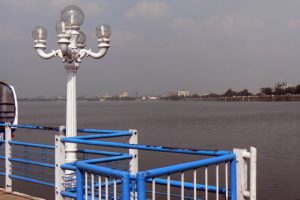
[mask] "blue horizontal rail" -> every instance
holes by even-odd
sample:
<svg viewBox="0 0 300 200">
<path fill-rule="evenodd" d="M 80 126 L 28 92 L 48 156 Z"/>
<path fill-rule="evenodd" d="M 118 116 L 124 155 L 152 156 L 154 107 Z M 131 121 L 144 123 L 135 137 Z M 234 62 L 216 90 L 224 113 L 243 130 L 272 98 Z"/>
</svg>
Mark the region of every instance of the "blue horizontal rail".
<svg viewBox="0 0 300 200">
<path fill-rule="evenodd" d="M 147 170 L 139 173 L 144 173 L 146 179 L 147 178 L 152 178 L 175 173 L 189 170 L 196 169 L 201 167 L 205 167 L 211 165 L 234 160 L 236 156 L 235 155 L 234 153 L 230 154 L 216 157 L 209 158 L 201 160 L 184 163 L 170 166 L 155 169 Z"/>
<path fill-rule="evenodd" d="M 89 171 L 95 173 L 109 176 L 120 177 L 120 178 L 126 176 L 128 174 L 127 172 L 115 169 L 107 168 L 109 167 L 98 166 L 86 163 L 85 161 L 80 161 L 76 163 L 76 167 L 85 171 Z"/>
<path fill-rule="evenodd" d="M 13 128 L 28 129 L 46 130 L 53 131 L 59 131 L 59 127 L 53 127 L 43 126 L 27 124 L 28 125 L 18 125 L 6 123 L 2 123 L 1 121 L 0 126 L 4 127 L 5 126 Z M 86 133 L 90 133 L 107 134 L 111 134 L 115 133 L 124 134 L 131 134 L 131 132 L 126 130 L 110 130 L 92 129 L 77 129 L 77 132 Z"/>
<path fill-rule="evenodd" d="M 31 182 L 44 185 L 52 187 L 56 186 L 54 185 L 56 184 L 48 182 L 37 180 L 35 179 L 22 176 L 16 175 L 11 174 L 11 175 L 8 176 L 15 179 L 23 180 L 24 181 Z"/>
<path fill-rule="evenodd" d="M 132 157 L 132 155 L 124 155 L 120 156 L 114 156 L 102 158 L 98 158 L 92 159 L 81 161 L 79 162 L 82 162 L 90 164 L 101 163 L 105 162 L 109 162 L 123 160 L 131 159 Z"/>
<path fill-rule="evenodd" d="M 120 133 L 130 133 L 129 131 L 125 130 L 108 130 L 92 129 L 77 129 L 77 132 L 88 133 L 94 133 L 105 134 Z"/>
<path fill-rule="evenodd" d="M 8 160 L 15 162 L 23 163 L 28 164 L 39 166 L 41 166 L 49 168 L 54 168 L 55 166 L 54 164 L 50 164 L 41 162 L 33 161 L 24 159 L 16 158 L 11 158 Z"/>
<path fill-rule="evenodd" d="M 97 150 L 81 149 L 76 152 L 80 153 L 95 154 L 100 155 L 115 156 L 123 155 L 123 153 L 117 152 L 104 151 L 98 150 Z"/>
<path fill-rule="evenodd" d="M 10 124 L 4 123 L 0 123 L 0 126 L 5 126 L 13 128 L 31 129 L 46 130 L 55 131 L 59 131 L 59 128 L 55 127 L 50 127 L 35 125 L 20 125 Z"/>
<path fill-rule="evenodd" d="M 77 169 L 75 165 L 71 164 L 67 163 L 69 164 L 65 164 L 61 165 L 61 168 L 64 169 L 73 171 L 77 171 L 75 170 Z"/>
<path fill-rule="evenodd" d="M 204 150 L 190 149 L 186 149 L 170 147 L 156 146 L 146 145 L 132 144 L 116 142 L 100 141 L 93 141 L 81 139 L 79 139 L 76 137 L 65 137 L 67 138 L 62 138 L 62 141 L 65 142 L 82 144 L 91 145 L 122 148 L 129 149 L 149 150 L 150 151 L 168 152 L 172 153 L 191 154 L 196 155 L 217 156 L 232 154 L 232 152 L 230 151 L 218 151 Z"/>
<path fill-rule="evenodd" d="M 62 196 L 76 199 L 77 198 L 77 194 L 75 193 L 70 192 L 66 191 L 62 191 L 61 194 Z"/>
<path fill-rule="evenodd" d="M 88 159 L 90 160 L 78 161 L 80 162 L 84 162 L 89 164 L 102 163 L 116 161 L 130 159 L 133 157 L 130 155 L 123 154 L 123 155 L 114 156 L 102 158 Z M 72 162 L 74 163 L 69 163 L 61 165 L 61 168 L 64 169 L 71 170 L 75 171 L 77 169 L 76 167 L 78 163 L 79 162 Z"/>
<path fill-rule="evenodd" d="M 9 142 L 10 144 L 22 146 L 32 147 L 41 148 L 50 149 L 54 150 L 55 148 L 54 146 L 41 144 L 31 143 L 25 142 L 21 142 L 12 140 L 12 141 Z"/>
<path fill-rule="evenodd" d="M 114 133 L 106 134 L 101 135 L 103 134 L 92 135 L 78 136 L 75 138 L 82 139 L 94 139 L 109 138 L 117 137 L 130 136 L 132 135 L 132 133 L 123 131 L 122 133 L 121 131 L 119 132 Z"/>
</svg>

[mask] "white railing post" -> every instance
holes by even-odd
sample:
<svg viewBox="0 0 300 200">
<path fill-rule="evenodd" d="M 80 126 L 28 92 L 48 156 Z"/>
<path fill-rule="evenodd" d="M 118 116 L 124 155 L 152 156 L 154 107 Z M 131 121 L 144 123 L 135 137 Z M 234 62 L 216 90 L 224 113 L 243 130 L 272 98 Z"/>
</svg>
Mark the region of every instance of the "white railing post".
<svg viewBox="0 0 300 200">
<path fill-rule="evenodd" d="M 256 192 L 257 174 L 257 149 L 254 147 L 250 147 L 250 200 L 256 200 Z"/>
<path fill-rule="evenodd" d="M 138 150 L 136 149 L 129 149 L 129 154 L 132 155 L 132 159 L 130 161 L 129 166 L 129 170 L 130 174 L 136 175 L 138 172 Z M 132 129 L 128 131 L 132 133 L 132 135 L 129 140 L 129 144 L 138 144 L 138 131 Z M 131 195 L 131 200 L 137 200 L 137 194 L 136 192 L 132 192 Z"/>
<path fill-rule="evenodd" d="M 245 149 L 234 149 L 233 151 L 236 155 L 236 175 L 237 179 L 236 181 L 237 189 L 236 187 L 237 195 L 237 200 L 245 200 L 244 193 L 244 191 L 247 191 L 247 164 L 243 156 L 248 151 Z"/>
<path fill-rule="evenodd" d="M 61 165 L 65 163 L 66 163 L 66 150 L 65 143 L 61 142 L 61 139 L 66 136 L 64 136 L 65 127 L 64 126 L 60 126 L 59 129 L 59 135 L 56 135 L 55 138 L 55 200 L 62 200 L 64 199 L 62 195 L 61 196 L 61 192 L 65 190 L 64 183 L 64 179 L 65 173 L 63 169 L 61 169 Z"/>
<path fill-rule="evenodd" d="M 12 180 L 9 175 L 11 174 L 12 170 L 11 162 L 10 159 L 12 156 L 12 150 L 10 142 L 12 137 L 11 128 L 12 127 L 6 126 L 5 127 L 5 188 L 6 192 L 12 192 Z"/>
<path fill-rule="evenodd" d="M 237 177 L 237 200 L 244 200 L 248 199 L 252 200 L 256 200 L 256 163 L 257 161 L 256 148 L 252 147 L 250 147 L 250 152 L 249 152 L 245 149 L 234 149 L 234 153 L 236 154 L 237 166 L 236 165 Z M 248 171 L 247 173 L 248 168 L 247 164 L 246 159 L 250 159 L 250 168 L 249 166 L 250 174 L 250 189 L 248 186 Z"/>
</svg>

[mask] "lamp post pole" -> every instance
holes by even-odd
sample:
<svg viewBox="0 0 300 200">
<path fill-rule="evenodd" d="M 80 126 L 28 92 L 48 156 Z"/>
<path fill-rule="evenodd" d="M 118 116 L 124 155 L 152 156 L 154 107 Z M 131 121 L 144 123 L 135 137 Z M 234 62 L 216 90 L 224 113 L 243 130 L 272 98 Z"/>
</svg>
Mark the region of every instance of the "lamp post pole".
<svg viewBox="0 0 300 200">
<path fill-rule="evenodd" d="M 66 115 L 66 136 L 69 137 L 73 137 L 77 135 L 77 119 L 76 100 L 77 102 L 76 93 L 76 76 L 77 70 L 75 65 L 72 70 L 68 65 L 65 65 L 65 66 L 67 73 L 67 94 L 66 98 L 67 102 Z M 69 162 L 73 162 L 77 160 L 76 155 L 77 148 L 76 144 L 68 143 L 66 145 L 66 161 Z"/>
<path fill-rule="evenodd" d="M 76 100 L 76 74 L 82 60 L 84 58 L 89 56 L 96 59 L 102 58 L 106 53 L 109 47 L 111 31 L 109 25 L 101 25 L 96 28 L 96 33 L 99 50 L 98 52 L 94 52 L 91 50 L 84 49 L 86 40 L 86 35 L 79 29 L 84 19 L 84 14 L 80 8 L 73 5 L 71 5 L 64 8 L 61 13 L 61 18 L 56 25 L 56 29 L 58 38 L 59 50 L 53 50 L 49 53 L 45 52 L 46 47 L 47 29 L 41 26 L 35 27 L 32 33 L 33 38 L 35 43 L 34 47 L 41 58 L 48 59 L 59 56 L 64 64 L 67 75 L 67 91 L 66 126 L 66 137 L 72 137 L 77 136 L 77 123 Z M 77 160 L 76 155 L 77 145 L 72 143 L 66 143 L 66 162 L 73 162 Z"/>
</svg>

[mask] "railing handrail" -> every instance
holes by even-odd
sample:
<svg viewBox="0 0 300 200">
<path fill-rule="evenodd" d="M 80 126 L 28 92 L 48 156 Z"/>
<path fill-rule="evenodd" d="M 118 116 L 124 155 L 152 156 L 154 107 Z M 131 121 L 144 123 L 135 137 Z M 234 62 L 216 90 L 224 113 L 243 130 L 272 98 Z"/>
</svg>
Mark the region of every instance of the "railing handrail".
<svg viewBox="0 0 300 200">
<path fill-rule="evenodd" d="M 233 160 L 236 157 L 234 153 L 231 154 L 208 158 L 201 160 L 194 161 L 190 162 L 183 163 L 175 165 L 153 169 L 148 170 L 140 172 L 138 173 L 143 173 L 145 174 L 145 178 L 153 178 L 165 175 L 168 175 L 176 173 L 185 171 L 199 168 L 229 161 Z"/>
<path fill-rule="evenodd" d="M 41 130 L 58 131 L 59 131 L 59 127 L 42 126 L 38 125 L 26 124 L 17 124 L 19 125 L 13 124 L 0 122 L 0 127 L 5 127 L 5 126 L 13 128 L 33 129 Z M 93 133 L 104 134 L 121 133 L 125 133 L 129 134 L 131 133 L 127 130 L 115 130 L 91 129 L 77 129 L 77 132 L 86 133 Z"/>
<path fill-rule="evenodd" d="M 40 144 L 35 143 L 23 142 L 12 140 L 8 143 L 15 145 L 24 146 L 31 147 L 42 148 L 54 150 L 56 148 L 52 145 L 48 145 Z"/>
<path fill-rule="evenodd" d="M 160 146 L 149 145 L 133 144 L 123 143 L 119 142 L 99 141 L 94 141 L 82 139 L 78 139 L 77 137 L 64 137 L 66 138 L 62 138 L 62 142 L 75 143 L 80 144 L 93 145 L 100 146 L 113 147 L 127 149 L 134 149 L 143 150 L 154 151 L 163 152 L 176 153 L 189 154 L 196 155 L 215 156 L 219 156 L 231 154 L 233 153 L 230 151 L 224 151 L 216 150 L 218 151 L 206 150 L 202 150 L 183 148 L 168 147 Z"/>
</svg>

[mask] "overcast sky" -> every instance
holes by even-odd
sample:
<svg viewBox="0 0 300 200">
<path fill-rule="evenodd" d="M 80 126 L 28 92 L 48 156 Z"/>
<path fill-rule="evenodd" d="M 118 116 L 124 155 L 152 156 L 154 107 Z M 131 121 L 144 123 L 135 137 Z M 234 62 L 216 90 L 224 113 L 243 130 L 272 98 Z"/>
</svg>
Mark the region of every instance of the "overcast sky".
<svg viewBox="0 0 300 200">
<path fill-rule="evenodd" d="M 66 73 L 60 59 L 54 58 L 47 60 L 41 59 L 34 50 L 31 34 L 33 28 L 37 25 L 42 25 L 48 28 L 47 50 L 58 49 L 55 25 L 60 17 L 60 11 L 67 5 L 73 4 L 81 7 L 85 14 L 85 20 L 81 30 L 87 34 L 87 47 L 97 51 L 96 38 L 94 32 L 96 25 L 103 23 L 108 24 L 112 27 L 111 47 L 107 55 L 98 61 L 88 57 L 84 60 L 78 72 L 77 89 L 78 95 L 90 95 L 117 94 L 123 91 L 127 91 L 131 94 L 149 95 L 162 94 L 170 91 L 182 89 L 201 94 L 210 92 L 221 93 L 230 88 L 234 90 L 241 90 L 246 88 L 255 93 L 259 91 L 261 87 L 272 86 L 279 81 L 289 82 L 295 84 L 300 84 L 300 0 L 254 0 L 248 1 L 234 0 L 176 0 L 168 1 L 156 0 L 150 1 L 130 0 L 0 0 L 0 46 L 0 80 L 9 80 L 15 87 L 19 96 L 48 96 L 65 95 L 66 85 Z"/>
</svg>

